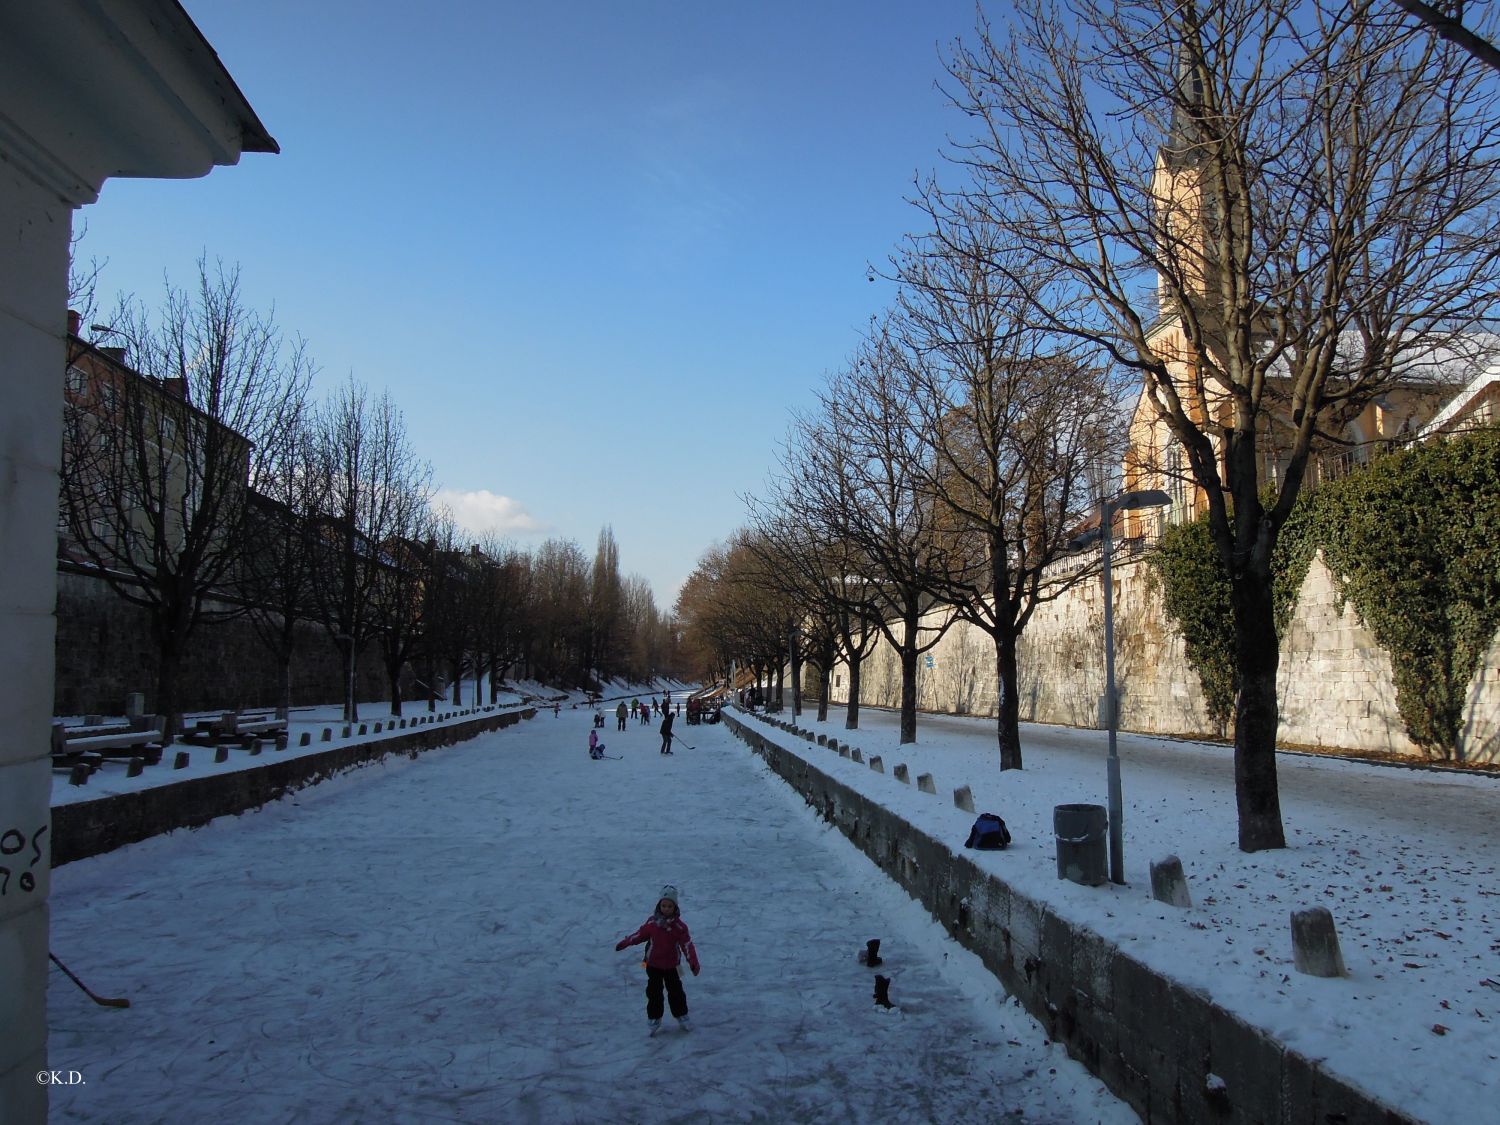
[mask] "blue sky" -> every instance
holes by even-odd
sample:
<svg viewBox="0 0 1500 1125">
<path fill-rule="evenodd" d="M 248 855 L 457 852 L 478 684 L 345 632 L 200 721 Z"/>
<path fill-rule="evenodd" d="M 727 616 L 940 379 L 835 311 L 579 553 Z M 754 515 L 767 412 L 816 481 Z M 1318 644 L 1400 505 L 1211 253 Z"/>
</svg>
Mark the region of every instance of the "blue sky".
<svg viewBox="0 0 1500 1125">
<path fill-rule="evenodd" d="M 349 376 L 390 393 L 404 411 L 413 443 L 462 513 L 497 515 L 523 547 L 552 534 L 574 539 L 590 554 L 601 526 L 612 525 L 625 572 L 645 575 L 665 609 L 704 550 L 743 522 L 740 495 L 757 489 L 771 471 L 792 409 L 809 406 L 826 372 L 839 367 L 890 290 L 866 275 L 920 219 L 905 201 L 915 175 L 940 168 L 944 134 L 965 122 L 936 89 L 943 47 L 975 24 L 971 0 L 856 3 L 354 3 L 335 0 L 184 1 L 282 150 L 190 182 L 112 180 L 88 210 L 80 257 L 102 261 L 100 305 L 124 291 L 156 303 L 164 274 L 185 285 L 200 254 L 240 265 L 246 298 L 307 339 L 320 368 L 319 393 Z"/>
</svg>

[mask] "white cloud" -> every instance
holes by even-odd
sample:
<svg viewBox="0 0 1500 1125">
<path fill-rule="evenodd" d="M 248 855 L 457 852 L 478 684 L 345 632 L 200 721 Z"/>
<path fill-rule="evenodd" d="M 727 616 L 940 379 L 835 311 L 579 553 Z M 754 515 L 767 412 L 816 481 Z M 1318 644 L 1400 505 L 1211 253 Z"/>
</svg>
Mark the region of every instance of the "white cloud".
<svg viewBox="0 0 1500 1125">
<path fill-rule="evenodd" d="M 527 511 L 520 502 L 506 496 L 495 494 L 486 489 L 467 491 L 440 488 L 434 497 L 434 506 L 438 508 L 446 507 L 458 525 L 478 535 L 494 533 L 502 536 L 537 533 L 545 530 L 544 526 Z"/>
</svg>

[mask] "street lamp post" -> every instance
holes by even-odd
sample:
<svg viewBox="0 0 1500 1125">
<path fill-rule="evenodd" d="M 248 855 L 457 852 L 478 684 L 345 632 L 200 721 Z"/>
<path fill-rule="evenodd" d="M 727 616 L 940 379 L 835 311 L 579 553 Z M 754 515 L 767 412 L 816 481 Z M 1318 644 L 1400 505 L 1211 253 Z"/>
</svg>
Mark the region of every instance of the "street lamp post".
<svg viewBox="0 0 1500 1125">
<path fill-rule="evenodd" d="M 1111 561 L 1113 517 L 1117 512 L 1170 505 L 1171 498 L 1162 490 L 1144 490 L 1124 493 L 1112 500 L 1102 501 L 1100 506 L 1101 524 L 1100 532 L 1104 605 L 1104 633 L 1106 688 L 1105 703 L 1108 751 L 1107 764 L 1110 880 L 1116 884 L 1124 884 L 1123 839 L 1123 821 L 1120 766 L 1117 748 L 1117 699 L 1115 682 Z"/>
</svg>

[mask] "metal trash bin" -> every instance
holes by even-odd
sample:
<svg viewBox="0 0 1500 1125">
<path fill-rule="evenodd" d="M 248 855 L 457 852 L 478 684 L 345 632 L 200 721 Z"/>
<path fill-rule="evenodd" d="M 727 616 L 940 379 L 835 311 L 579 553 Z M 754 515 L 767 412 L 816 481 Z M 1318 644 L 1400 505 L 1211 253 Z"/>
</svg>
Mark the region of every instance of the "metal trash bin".
<svg viewBox="0 0 1500 1125">
<path fill-rule="evenodd" d="M 1089 804 L 1065 804 L 1054 807 L 1054 830 L 1056 845 L 1058 878 L 1089 886 L 1101 885 L 1107 881 L 1107 851 L 1106 836 L 1108 824 L 1107 810 L 1104 806 Z"/>
</svg>

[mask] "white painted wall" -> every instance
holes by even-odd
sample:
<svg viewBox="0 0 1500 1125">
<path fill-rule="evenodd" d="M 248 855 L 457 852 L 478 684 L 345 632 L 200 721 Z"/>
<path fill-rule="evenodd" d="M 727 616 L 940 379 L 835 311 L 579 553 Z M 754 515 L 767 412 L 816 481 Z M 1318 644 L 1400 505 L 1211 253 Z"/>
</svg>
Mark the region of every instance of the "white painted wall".
<svg viewBox="0 0 1500 1125">
<path fill-rule="evenodd" d="M 69 1069 L 65 1060 L 49 1060 L 46 1051 L 50 865 L 50 722 L 52 701 L 57 502 L 65 350 L 68 256 L 72 208 L 93 202 L 108 176 L 193 177 L 238 160 L 243 150 L 275 152 L 276 146 L 177 0 L 49 0 L 45 3 L 0 5 L 0 267 L 0 1022 L 0 1125 L 42 1125 L 49 1100 L 38 1072 Z M 66 934 L 59 955 L 66 962 Z"/>
<path fill-rule="evenodd" d="M 48 975 L 49 814 L 51 774 L 48 754 L 52 696 L 57 502 L 71 208 L 56 195 L 21 177 L 10 163 L 0 162 L 0 235 L 4 244 L 5 269 L 0 272 L 0 525 L 0 712 L 5 718 L 0 746 L 0 870 L 0 934 L 0 1078 L 0 1125 L 46 1119 L 47 1089 L 35 1077 L 46 1065 L 45 991 Z"/>
</svg>

